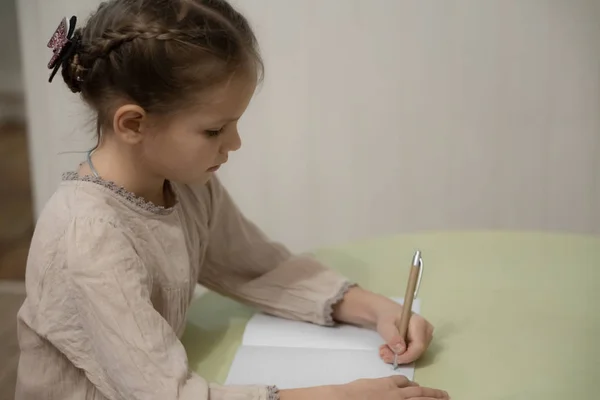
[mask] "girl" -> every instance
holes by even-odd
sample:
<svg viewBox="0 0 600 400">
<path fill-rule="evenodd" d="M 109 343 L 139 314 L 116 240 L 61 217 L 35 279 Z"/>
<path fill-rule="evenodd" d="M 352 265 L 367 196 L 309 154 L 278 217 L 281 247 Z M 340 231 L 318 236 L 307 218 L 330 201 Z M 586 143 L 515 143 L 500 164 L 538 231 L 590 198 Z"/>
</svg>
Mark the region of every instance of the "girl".
<svg viewBox="0 0 600 400">
<path fill-rule="evenodd" d="M 64 175 L 63 180 L 38 220 L 27 265 L 27 298 L 18 315 L 21 354 L 16 395 L 17 400 L 119 399 L 136 400 L 228 400 L 447 399 L 446 392 L 419 386 L 400 377 L 356 381 L 351 384 L 278 391 L 276 386 L 229 387 L 210 383 L 188 369 L 185 350 L 179 340 L 196 282 L 275 316 L 326 325 L 349 323 L 378 329 L 384 343 L 379 353 L 388 364 L 396 351 L 402 364 L 414 361 L 424 353 L 432 337 L 433 327 L 417 314 L 411 318 L 408 344 L 399 337 L 393 321 L 403 308 L 384 297 L 362 289 L 313 259 L 293 256 L 285 247 L 266 238 L 259 229 L 244 217 L 214 174 L 241 145 L 236 123 L 245 111 L 261 76 L 262 65 L 254 35 L 245 19 L 224 0 L 113 0 L 102 3 L 83 28 L 75 28 L 76 18 L 62 23 L 48 45 L 53 48 L 51 81 L 59 69 L 67 86 L 81 97 L 97 114 L 98 146 L 77 169 Z"/>
</svg>

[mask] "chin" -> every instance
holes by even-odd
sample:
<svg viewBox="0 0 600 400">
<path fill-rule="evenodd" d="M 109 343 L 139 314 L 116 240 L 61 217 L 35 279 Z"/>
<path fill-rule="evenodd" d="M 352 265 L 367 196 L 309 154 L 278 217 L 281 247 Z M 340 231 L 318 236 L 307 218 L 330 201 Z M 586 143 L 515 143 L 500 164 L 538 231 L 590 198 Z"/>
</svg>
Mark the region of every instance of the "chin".
<svg viewBox="0 0 600 400">
<path fill-rule="evenodd" d="M 214 177 L 214 173 L 210 172 L 206 172 L 201 175 L 202 176 L 197 177 L 194 181 L 195 184 L 202 184 L 202 185 L 207 183 Z"/>
<path fill-rule="evenodd" d="M 203 185 L 209 182 L 213 174 L 211 173 L 205 173 L 200 176 L 196 176 L 192 177 L 188 176 L 184 177 L 180 177 L 177 179 L 172 179 L 172 181 L 185 185 Z"/>
<path fill-rule="evenodd" d="M 207 183 L 213 178 L 213 174 L 208 174 L 210 175 L 205 176 L 201 181 L 202 184 L 206 184 Z"/>
</svg>

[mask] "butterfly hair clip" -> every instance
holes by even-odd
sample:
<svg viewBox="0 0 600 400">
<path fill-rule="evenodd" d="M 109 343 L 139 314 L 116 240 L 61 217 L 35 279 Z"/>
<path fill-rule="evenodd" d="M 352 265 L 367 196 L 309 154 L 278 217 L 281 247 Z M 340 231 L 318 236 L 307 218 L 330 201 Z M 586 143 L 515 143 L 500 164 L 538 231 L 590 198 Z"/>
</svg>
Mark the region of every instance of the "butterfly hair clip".
<svg viewBox="0 0 600 400">
<path fill-rule="evenodd" d="M 47 45 L 48 48 L 52 49 L 53 53 L 52 57 L 48 64 L 49 69 L 53 70 L 48 81 L 52 82 L 53 78 L 64 61 L 69 59 L 77 49 L 79 39 L 79 35 L 74 35 L 77 21 L 77 16 L 72 16 L 68 21 L 67 18 L 63 18 L 55 32 L 53 34 Z"/>
</svg>

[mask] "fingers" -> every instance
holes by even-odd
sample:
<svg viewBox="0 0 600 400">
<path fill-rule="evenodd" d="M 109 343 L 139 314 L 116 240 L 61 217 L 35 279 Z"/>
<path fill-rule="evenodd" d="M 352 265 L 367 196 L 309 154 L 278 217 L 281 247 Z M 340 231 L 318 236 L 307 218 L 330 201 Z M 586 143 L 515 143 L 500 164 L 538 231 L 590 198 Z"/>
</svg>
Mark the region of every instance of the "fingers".
<svg viewBox="0 0 600 400">
<path fill-rule="evenodd" d="M 418 314 L 415 314 L 411 317 L 407 339 L 408 343 L 400 336 L 395 323 L 396 314 L 391 314 L 384 317 L 379 321 L 377 329 L 379 333 L 386 343 L 380 347 L 379 352 L 380 358 L 387 363 L 393 363 L 395 354 L 398 354 L 398 364 L 409 364 L 415 361 L 421 357 L 427 349 L 433 337 L 433 326 Z"/>
<path fill-rule="evenodd" d="M 418 339 L 409 343 L 408 349 L 403 354 L 400 350 L 398 353 L 398 364 L 408 364 L 414 361 L 420 357 L 425 351 L 427 347 L 422 339 Z M 395 353 L 391 350 L 389 345 L 382 345 L 379 349 L 379 353 L 380 357 L 384 362 L 389 363 L 393 363 L 395 357 Z M 404 342 L 400 342 L 397 346 L 404 347 Z"/>
<path fill-rule="evenodd" d="M 411 381 L 406 377 L 402 375 L 392 375 L 388 378 L 399 388 L 415 387 L 419 385 L 415 382 Z"/>
<path fill-rule="evenodd" d="M 406 398 L 406 400 L 433 400 L 438 398 L 424 397 L 415 397 L 417 398 L 411 397 L 413 398 Z M 443 398 L 444 400 L 449 399 L 450 399 L 448 396 L 447 398 Z"/>
<path fill-rule="evenodd" d="M 430 400 L 435 399 L 446 400 L 450 399 L 448 393 L 442 390 L 435 389 L 418 386 L 401 388 L 403 397 L 407 400 Z"/>
<path fill-rule="evenodd" d="M 396 326 L 394 322 L 394 316 L 390 316 L 390 318 L 385 319 L 378 328 L 379 333 L 383 339 L 387 346 L 397 353 L 402 353 L 406 346 L 404 339 L 400 335 Z"/>
<path fill-rule="evenodd" d="M 394 353 L 387 344 L 385 344 L 380 346 L 379 351 L 379 355 L 382 360 L 387 363 L 393 363 L 394 356 L 395 354 Z"/>
<path fill-rule="evenodd" d="M 403 354 L 399 355 L 397 360 L 399 364 L 408 364 L 413 362 L 420 358 L 420 357 L 425 351 L 427 347 L 423 341 L 414 341 L 409 344 L 408 349 Z"/>
<path fill-rule="evenodd" d="M 407 350 L 398 356 L 398 363 L 403 364 L 408 364 L 413 362 L 420 358 L 429 346 L 433 336 L 433 326 L 428 323 L 423 319 L 420 319 L 419 321 L 409 328 L 413 328 L 409 332 L 409 342 Z"/>
</svg>

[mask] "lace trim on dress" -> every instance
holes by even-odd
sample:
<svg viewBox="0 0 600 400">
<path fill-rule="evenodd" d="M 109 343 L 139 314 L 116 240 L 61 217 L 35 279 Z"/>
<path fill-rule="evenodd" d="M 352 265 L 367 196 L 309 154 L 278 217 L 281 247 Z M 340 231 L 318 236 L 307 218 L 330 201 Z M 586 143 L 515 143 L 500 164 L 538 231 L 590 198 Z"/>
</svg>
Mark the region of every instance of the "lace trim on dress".
<svg viewBox="0 0 600 400">
<path fill-rule="evenodd" d="M 345 284 L 343 285 L 335 296 L 326 301 L 324 313 L 325 317 L 325 325 L 334 325 L 335 322 L 333 316 L 333 309 L 336 304 L 342 300 L 348 290 L 353 287 L 358 285 L 355 283 L 349 282 L 345 282 Z"/>
<path fill-rule="evenodd" d="M 140 196 L 138 196 L 122 187 L 111 181 L 107 181 L 101 178 L 90 175 L 81 176 L 77 172 L 71 171 L 63 174 L 62 179 L 65 181 L 81 181 L 94 183 L 102 186 L 110 190 L 123 198 L 129 202 L 147 211 L 161 215 L 168 215 L 175 209 L 172 207 L 166 207 L 157 205 L 147 200 Z M 175 205 L 177 202 L 177 197 L 175 193 L 172 189 L 170 183 L 166 180 L 166 188 L 175 199 Z"/>
<path fill-rule="evenodd" d="M 267 389 L 267 400 L 280 400 L 279 391 L 277 387 L 275 386 L 268 386 Z"/>
</svg>

